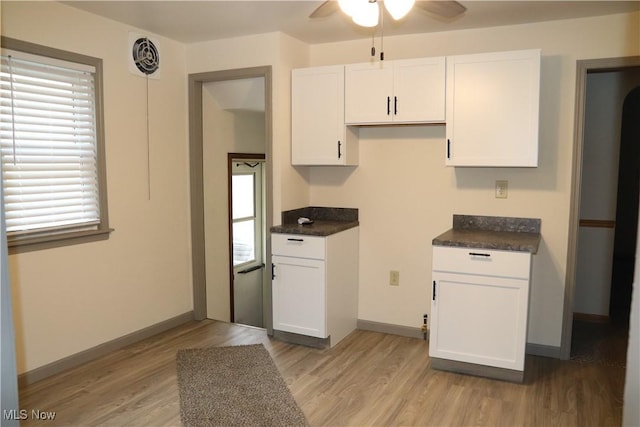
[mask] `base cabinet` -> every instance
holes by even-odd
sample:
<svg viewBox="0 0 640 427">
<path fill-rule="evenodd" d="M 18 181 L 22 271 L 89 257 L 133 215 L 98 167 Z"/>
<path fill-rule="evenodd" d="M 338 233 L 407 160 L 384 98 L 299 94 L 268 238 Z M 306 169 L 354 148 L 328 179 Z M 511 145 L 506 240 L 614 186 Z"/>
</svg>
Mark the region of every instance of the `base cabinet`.
<svg viewBox="0 0 640 427">
<path fill-rule="evenodd" d="M 319 260 L 278 256 L 273 256 L 272 261 L 274 265 L 273 291 L 274 309 L 274 329 L 320 338 L 324 338 L 328 336 L 327 332 L 325 302 L 325 268 L 326 264 L 324 260 Z"/>
<path fill-rule="evenodd" d="M 531 254 L 524 252 L 492 251 L 469 248 L 433 247 L 433 260 L 430 345 L 429 350 L 430 357 L 509 370 L 524 371 L 531 261 Z"/>
<path fill-rule="evenodd" d="M 333 346 L 356 329 L 357 317 L 358 283 L 358 227 L 324 237 L 300 235 L 272 234 L 272 253 L 273 273 L 272 284 L 273 306 L 273 330 L 329 340 L 329 344 Z"/>
</svg>

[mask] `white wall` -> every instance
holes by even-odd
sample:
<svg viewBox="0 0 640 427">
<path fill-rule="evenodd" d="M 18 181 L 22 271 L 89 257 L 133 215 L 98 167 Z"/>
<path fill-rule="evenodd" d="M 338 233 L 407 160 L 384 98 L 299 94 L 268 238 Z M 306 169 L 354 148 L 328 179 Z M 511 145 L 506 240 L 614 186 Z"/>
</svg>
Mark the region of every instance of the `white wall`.
<svg viewBox="0 0 640 427">
<path fill-rule="evenodd" d="M 573 139 L 576 60 L 640 55 L 639 13 L 629 14 L 512 26 L 384 38 L 386 60 L 416 57 L 536 48 L 542 48 L 540 132 L 540 166 L 534 169 L 448 168 L 444 166 L 444 126 L 427 126 L 362 129 L 360 135 L 360 165 L 356 168 L 310 168 L 311 204 L 318 205 L 355 207 L 360 209 L 360 292 L 359 317 L 363 319 L 419 328 L 423 313 L 429 313 L 428 291 L 431 278 L 431 239 L 450 227 L 453 213 L 466 214 L 534 217 L 542 219 L 542 242 L 538 254 L 534 256 L 528 341 L 532 343 L 555 347 L 560 346 L 566 273 Z M 311 45 L 311 65 L 325 65 L 368 61 L 371 40 Z M 509 180 L 509 199 L 494 199 L 494 180 Z M 400 287 L 388 286 L 389 270 L 400 270 Z"/>
<path fill-rule="evenodd" d="M 104 114 L 106 142 L 107 180 L 110 224 L 115 230 L 109 240 L 10 256 L 10 262 L 19 374 L 192 310 L 192 293 L 189 230 L 187 113 L 185 46 L 159 36 L 162 59 L 162 74 L 159 80 L 149 80 L 151 199 L 148 199 L 146 112 L 146 80 L 129 74 L 127 62 L 128 31 L 143 32 L 124 25 L 89 14 L 56 2 L 2 2 L 2 35 L 52 47 L 102 58 L 104 73 Z"/>
</svg>

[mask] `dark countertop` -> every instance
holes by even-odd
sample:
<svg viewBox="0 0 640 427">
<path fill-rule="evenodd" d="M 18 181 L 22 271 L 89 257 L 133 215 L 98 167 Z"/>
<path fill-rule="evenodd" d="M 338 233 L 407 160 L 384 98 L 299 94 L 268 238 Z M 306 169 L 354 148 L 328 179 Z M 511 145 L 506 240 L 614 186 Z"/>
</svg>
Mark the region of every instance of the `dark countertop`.
<svg viewBox="0 0 640 427">
<path fill-rule="evenodd" d="M 346 208 L 312 207 L 308 207 L 282 212 L 282 224 L 270 228 L 271 233 L 310 235 L 311 236 L 327 236 L 355 227 L 359 226 L 358 215 L 358 209 Z M 314 224 L 300 225 L 296 221 L 300 217 L 305 217 L 314 220 Z"/>
<path fill-rule="evenodd" d="M 454 215 L 453 228 L 433 239 L 432 244 L 436 246 L 447 246 L 514 251 L 529 252 L 533 254 L 537 253 L 541 238 L 540 219 L 458 215 Z"/>
<path fill-rule="evenodd" d="M 337 221 L 315 220 L 313 224 L 307 225 L 298 225 L 297 222 L 292 224 L 287 224 L 271 227 L 271 233 L 296 234 L 318 236 L 326 236 L 355 227 L 359 225 L 358 221 Z"/>
</svg>

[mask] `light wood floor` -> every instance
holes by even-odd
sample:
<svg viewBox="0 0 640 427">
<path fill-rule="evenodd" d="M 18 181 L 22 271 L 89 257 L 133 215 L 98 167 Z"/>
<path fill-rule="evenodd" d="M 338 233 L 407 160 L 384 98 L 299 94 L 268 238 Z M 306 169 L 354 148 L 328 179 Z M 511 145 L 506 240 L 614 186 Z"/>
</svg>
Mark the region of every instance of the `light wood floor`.
<svg viewBox="0 0 640 427">
<path fill-rule="evenodd" d="M 57 412 L 54 422 L 44 422 L 31 419 L 22 422 L 23 426 L 35 425 L 180 426 L 179 401 L 175 368 L 175 353 L 182 348 L 263 343 L 272 356 L 296 400 L 312 426 L 370 425 L 391 426 L 446 426 L 451 425 L 524 426 L 619 426 L 621 422 L 624 368 L 598 364 L 528 356 L 525 384 L 516 384 L 431 370 L 427 342 L 420 340 L 357 330 L 333 349 L 321 350 L 287 344 L 269 338 L 263 330 L 212 321 L 190 323 L 113 353 L 85 365 L 25 387 L 21 391 L 21 409 Z"/>
</svg>

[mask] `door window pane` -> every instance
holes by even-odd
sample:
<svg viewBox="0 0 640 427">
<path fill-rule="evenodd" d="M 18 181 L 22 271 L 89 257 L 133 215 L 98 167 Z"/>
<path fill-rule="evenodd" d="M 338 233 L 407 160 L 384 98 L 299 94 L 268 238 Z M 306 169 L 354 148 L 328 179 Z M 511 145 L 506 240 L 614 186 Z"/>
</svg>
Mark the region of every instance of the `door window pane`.
<svg viewBox="0 0 640 427">
<path fill-rule="evenodd" d="M 244 221 L 233 223 L 233 260 L 234 266 L 240 264 L 255 260 L 255 220 L 251 219 Z"/>
<path fill-rule="evenodd" d="M 244 174 L 240 175 L 232 175 L 232 211 L 233 219 L 237 219 L 250 217 L 254 217 L 254 174 Z"/>
</svg>

